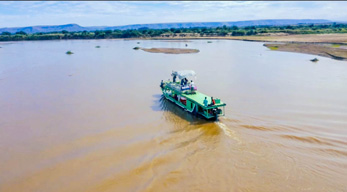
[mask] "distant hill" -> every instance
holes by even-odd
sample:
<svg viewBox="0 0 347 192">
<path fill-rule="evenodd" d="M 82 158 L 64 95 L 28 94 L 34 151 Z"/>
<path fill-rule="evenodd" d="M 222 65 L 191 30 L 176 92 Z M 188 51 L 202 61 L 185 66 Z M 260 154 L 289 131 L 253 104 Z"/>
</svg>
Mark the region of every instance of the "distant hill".
<svg viewBox="0 0 347 192">
<path fill-rule="evenodd" d="M 165 23 L 151 24 L 147 24 L 127 25 L 123 26 L 107 27 L 107 29 L 119 29 L 123 30 L 130 29 L 149 28 L 154 29 L 175 28 L 179 28 L 200 27 L 220 27 L 224 25 L 229 26 L 236 26 L 240 27 L 251 26 L 272 25 L 290 25 L 305 24 L 328 23 L 332 21 L 326 20 L 321 20 L 323 19 L 315 20 L 305 19 L 301 20 L 283 19 L 279 20 L 252 20 L 246 21 L 224 22 L 199 22 L 177 23 Z"/>
<path fill-rule="evenodd" d="M 75 31 L 82 31 L 109 30 L 120 29 L 118 30 L 136 29 L 145 28 L 154 29 L 177 28 L 202 27 L 220 27 L 224 25 L 229 26 L 236 26 L 240 27 L 251 26 L 261 26 L 286 25 L 309 24 L 331 23 L 332 21 L 320 19 L 275 19 L 271 20 L 253 20 L 245 21 L 223 22 L 197 22 L 175 23 L 168 23 L 146 24 L 141 24 L 118 26 L 103 26 L 87 27 L 83 27 L 77 24 L 56 25 L 48 26 L 34 26 L 22 27 L 4 28 L 0 28 L 0 33 L 5 32 L 15 33 L 21 31 L 28 33 L 36 33 L 40 32 L 44 33 L 49 32 L 53 32 L 65 30 L 70 32 Z"/>
<path fill-rule="evenodd" d="M 85 30 L 84 27 L 82 27 L 76 24 L 65 24 L 67 25 L 62 25 L 44 26 L 35 26 L 23 27 L 5 28 L 0 28 L 0 32 L 4 32 L 6 31 L 12 33 L 23 31 L 27 33 L 47 32 L 62 31 L 62 30 L 73 31 L 81 31 Z"/>
</svg>

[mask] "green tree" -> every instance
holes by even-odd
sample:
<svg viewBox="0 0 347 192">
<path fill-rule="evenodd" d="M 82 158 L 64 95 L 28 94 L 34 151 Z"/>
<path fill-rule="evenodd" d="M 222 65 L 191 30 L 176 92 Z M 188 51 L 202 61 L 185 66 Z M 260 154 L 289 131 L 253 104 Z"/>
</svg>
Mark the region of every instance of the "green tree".
<svg viewBox="0 0 347 192">
<path fill-rule="evenodd" d="M 112 30 L 108 30 L 104 31 L 106 35 L 110 35 L 112 32 Z"/>
<path fill-rule="evenodd" d="M 218 35 L 220 36 L 224 36 L 228 35 L 228 32 L 225 30 L 223 30 L 219 32 Z"/>
<path fill-rule="evenodd" d="M 243 30 L 237 30 L 239 31 L 234 31 L 232 32 L 232 36 L 244 36 L 245 35 L 245 31 Z"/>
<path fill-rule="evenodd" d="M 246 35 L 256 35 L 257 34 L 256 31 L 252 30 L 248 31 L 247 31 Z"/>
<path fill-rule="evenodd" d="M 6 32 L 2 32 L 1 35 L 6 35 L 10 36 L 12 34 L 10 32 L 4 31 Z"/>
<path fill-rule="evenodd" d="M 25 35 L 28 34 L 23 31 L 18 31 L 20 32 L 16 32 L 15 34 L 21 35 Z"/>
</svg>

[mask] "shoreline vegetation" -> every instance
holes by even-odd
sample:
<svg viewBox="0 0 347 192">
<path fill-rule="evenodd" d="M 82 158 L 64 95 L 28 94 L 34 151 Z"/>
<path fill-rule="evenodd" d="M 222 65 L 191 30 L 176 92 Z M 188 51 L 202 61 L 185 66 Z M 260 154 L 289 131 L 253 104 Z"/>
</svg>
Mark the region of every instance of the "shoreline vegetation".
<svg viewBox="0 0 347 192">
<path fill-rule="evenodd" d="M 154 29 L 142 28 L 134 30 L 114 30 L 96 31 L 92 32 L 88 31 L 74 32 L 63 31 L 59 32 L 41 33 L 28 34 L 21 31 L 14 34 L 7 32 L 0 33 L 0 42 L 11 41 L 36 40 L 49 40 L 92 39 L 109 39 L 148 40 L 185 41 L 197 39 L 206 40 L 237 40 L 263 42 L 271 42 L 277 44 L 264 44 L 264 46 L 276 51 L 285 51 L 312 54 L 339 60 L 347 60 L 347 24 L 341 24 L 331 23 L 329 24 L 309 24 L 278 26 L 257 26 L 239 27 L 233 26 L 229 27 L 223 26 L 224 27 L 208 28 L 204 27 L 200 28 L 182 28 L 160 29 Z M 146 49 L 142 48 L 141 49 L 148 52 L 159 52 L 175 54 L 182 52 L 182 50 L 165 50 L 161 48 Z"/>
<path fill-rule="evenodd" d="M 329 24 L 304 24 L 298 25 L 276 26 L 254 26 L 240 27 L 234 26 L 228 27 L 224 25 L 223 27 L 209 28 L 204 27 L 184 28 L 158 29 L 152 29 L 146 28 L 122 30 L 109 30 L 81 31 L 71 32 L 64 30 L 55 32 L 41 33 L 33 33 L 29 34 L 21 31 L 15 33 L 3 32 L 0 35 L 0 41 L 10 41 L 33 40 L 51 40 L 74 39 L 122 39 L 133 38 L 148 39 L 150 38 L 171 39 L 203 38 L 220 38 L 252 40 L 256 40 L 263 41 L 272 40 L 271 36 L 280 36 L 284 37 L 293 35 L 318 34 L 336 34 L 347 35 L 347 24 L 341 24 L 331 23 Z M 344 42 L 347 43 L 347 38 Z"/>
</svg>

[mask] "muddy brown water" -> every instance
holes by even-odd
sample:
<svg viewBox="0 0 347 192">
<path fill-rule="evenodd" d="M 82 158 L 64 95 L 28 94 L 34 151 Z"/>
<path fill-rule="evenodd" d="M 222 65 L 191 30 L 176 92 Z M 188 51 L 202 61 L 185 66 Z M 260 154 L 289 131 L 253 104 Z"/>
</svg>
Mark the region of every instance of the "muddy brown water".
<svg viewBox="0 0 347 192">
<path fill-rule="evenodd" d="M 188 42 L 140 41 L 141 47 L 185 48 L 185 44 L 201 51 L 195 54 L 173 55 L 132 50 L 139 41 L 107 40 L 76 40 L 72 41 L 46 41 L 1 43 L 0 55 L 0 191 L 154 191 L 347 191 L 347 62 L 304 54 L 269 51 L 262 43 L 222 40 L 211 43 L 201 40 Z M 201 92 L 219 98 L 226 103 L 226 115 L 217 122 L 210 122 L 195 118 L 162 98 L 159 86 L 161 80 L 170 78 L 171 70 L 195 69 L 197 76 L 195 83 Z M 315 57 L 319 58 L 319 62 L 313 63 L 309 60 Z M 74 55 L 65 55 L 69 49 Z"/>
</svg>

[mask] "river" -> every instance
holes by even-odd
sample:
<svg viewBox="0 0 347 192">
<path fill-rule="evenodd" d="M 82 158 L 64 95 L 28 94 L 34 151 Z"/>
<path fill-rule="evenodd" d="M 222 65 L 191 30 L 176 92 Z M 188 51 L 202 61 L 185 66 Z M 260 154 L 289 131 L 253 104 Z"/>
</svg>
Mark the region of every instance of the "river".
<svg viewBox="0 0 347 192">
<path fill-rule="evenodd" d="M 208 44 L 206 40 L 195 40 L 187 42 L 143 40 L 71 40 L 65 41 L 36 41 L 0 43 L 0 192 L 27 191 L 192 191 L 347 191 L 347 62 L 312 55 L 271 51 L 258 42 L 215 40 Z M 159 86 L 161 80 L 170 79 L 172 70 L 194 70 L 197 74 L 195 81 L 199 91 L 220 99 L 226 103 L 226 115 L 214 123 L 194 117 L 162 98 Z M 136 46 L 150 48 L 154 47 L 185 48 L 185 44 L 201 51 L 194 54 L 172 54 L 152 53 L 131 49 Z M 309 60 L 316 57 L 320 60 L 316 64 Z M 69 50 L 73 51 L 72 55 L 64 54 Z"/>
</svg>

